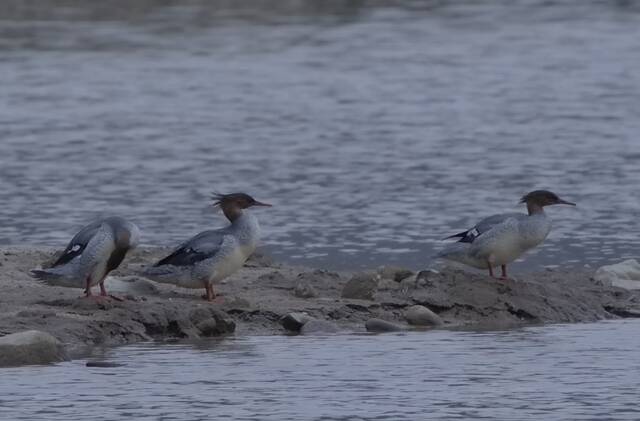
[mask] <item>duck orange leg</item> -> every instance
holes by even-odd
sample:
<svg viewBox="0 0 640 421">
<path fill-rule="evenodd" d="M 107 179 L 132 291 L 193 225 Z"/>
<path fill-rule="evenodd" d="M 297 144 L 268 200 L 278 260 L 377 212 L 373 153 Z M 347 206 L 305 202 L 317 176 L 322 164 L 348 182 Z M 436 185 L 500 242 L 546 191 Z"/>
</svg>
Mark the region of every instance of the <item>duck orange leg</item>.
<svg viewBox="0 0 640 421">
<path fill-rule="evenodd" d="M 92 297 L 91 286 L 90 284 L 91 280 L 88 276 L 85 282 L 85 297 L 90 298 L 88 297 Z"/>
<path fill-rule="evenodd" d="M 207 294 L 202 297 L 211 303 L 215 298 L 216 296 L 213 290 L 213 286 L 210 284 L 209 284 L 205 286 L 206 293 Z"/>
<path fill-rule="evenodd" d="M 103 295 L 102 293 L 98 296 L 93 295 L 92 293 L 90 283 L 91 285 L 91 279 L 89 276 L 86 281 L 85 294 L 85 298 L 88 298 L 94 300 L 99 301 L 103 299 Z"/>
<path fill-rule="evenodd" d="M 108 296 L 108 294 L 104 285 L 104 279 L 99 283 L 100 289 L 100 295 L 103 296 Z"/>
</svg>

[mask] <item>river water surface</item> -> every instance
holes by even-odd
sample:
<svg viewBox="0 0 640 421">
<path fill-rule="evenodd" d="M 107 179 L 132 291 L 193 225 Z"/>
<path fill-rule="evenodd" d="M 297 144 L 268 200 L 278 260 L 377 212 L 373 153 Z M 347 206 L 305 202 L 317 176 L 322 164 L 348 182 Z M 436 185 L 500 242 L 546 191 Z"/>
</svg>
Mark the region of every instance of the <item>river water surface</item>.
<svg viewBox="0 0 640 421">
<path fill-rule="evenodd" d="M 0 386 L 0 420 L 100 420 L 109 419 L 190 420 L 230 419 L 241 420 L 405 420 L 482 418 L 496 420 L 640 420 L 638 400 L 640 320 L 625 320 L 590 324 L 560 325 L 493 332 L 465 332 L 439 331 L 400 334 L 320 337 L 287 337 L 279 336 L 232 338 L 194 344 L 159 345 L 143 344 L 96 352 L 90 361 L 110 361 L 126 364 L 116 368 L 87 368 L 84 360 L 43 367 L 26 367 L 2 370 Z"/>
<path fill-rule="evenodd" d="M 142 227 L 144 244 L 172 245 L 203 229 L 224 224 L 208 205 L 210 191 L 246 191 L 276 207 L 260 210 L 266 248 L 279 260 L 317 266 L 352 269 L 387 263 L 423 268 L 441 245 L 440 238 L 471 226 L 480 216 L 517 209 L 520 195 L 537 188 L 548 188 L 580 206 L 548 210 L 556 224 L 545 246 L 518 267 L 595 265 L 637 255 L 640 206 L 637 187 L 640 176 L 640 8 L 636 1 L 338 1 L 268 1 L 264 2 L 113 0 L 109 2 L 8 0 L 0 5 L 0 70 L 3 78 L 0 102 L 0 244 L 63 246 L 76 229 L 97 215 L 122 214 Z"/>
<path fill-rule="evenodd" d="M 440 238 L 471 226 L 481 215 L 518 209 L 518 197 L 533 189 L 548 188 L 580 206 L 548 209 L 556 225 L 545 245 L 516 266 L 516 270 L 540 269 L 541 265 L 579 267 L 637 257 L 640 207 L 638 184 L 640 174 L 640 7 L 636 1 L 548 0 L 458 1 L 202 1 L 118 0 L 103 1 L 3 0 L 0 4 L 0 245 L 64 246 L 75 230 L 97 215 L 118 214 L 131 218 L 142 228 L 144 244 L 171 245 L 199 231 L 224 223 L 208 206 L 210 191 L 245 191 L 276 206 L 260 210 L 265 246 L 278 260 L 314 266 L 353 269 L 393 263 L 421 269 L 441 245 Z M 0 420 L 76 420 L 123 419 L 183 420 L 228 419 L 251 420 L 431 419 L 574 420 L 638 419 L 640 321 L 617 321 L 594 324 L 549 326 L 502 332 L 431 332 L 373 336 L 297 337 L 243 337 L 196 344 L 144 344 L 100 351 L 93 358 L 126 363 L 122 368 L 87 368 L 83 359 L 53 366 L 3 369 L 0 375 Z"/>
</svg>

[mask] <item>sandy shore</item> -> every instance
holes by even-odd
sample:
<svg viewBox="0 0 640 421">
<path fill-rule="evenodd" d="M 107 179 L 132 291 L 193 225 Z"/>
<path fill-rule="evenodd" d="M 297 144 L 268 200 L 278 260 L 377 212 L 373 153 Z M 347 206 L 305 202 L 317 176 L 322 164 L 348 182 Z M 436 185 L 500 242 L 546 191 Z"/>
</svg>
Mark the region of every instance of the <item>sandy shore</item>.
<svg viewBox="0 0 640 421">
<path fill-rule="evenodd" d="M 450 269 L 439 272 L 427 271 L 415 274 L 396 268 L 385 268 L 357 274 L 341 273 L 280 265 L 260 256 L 250 260 L 243 270 L 216 289 L 224 295 L 217 302 L 207 303 L 200 298 L 201 290 L 187 290 L 147 281 L 137 275 L 143 267 L 165 253 L 163 249 L 141 248 L 132 253 L 106 283 L 107 289 L 123 297 L 124 301 L 108 300 L 97 302 L 81 298 L 82 290 L 47 286 L 31 278 L 27 271 L 53 258 L 53 249 L 0 249 L 0 336 L 27 330 L 48 332 L 63 343 L 70 357 L 79 357 L 90 347 L 96 345 L 117 345 L 152 339 L 161 340 L 233 334 L 240 335 L 291 334 L 283 327 L 282 318 L 291 312 L 302 312 L 319 322 L 305 333 L 336 331 L 364 332 L 367 321 L 379 319 L 393 323 L 392 328 L 406 329 L 417 328 L 410 313 L 408 325 L 407 313 L 411 306 L 422 305 L 436 314 L 424 324 L 442 328 L 504 328 L 527 324 L 592 321 L 612 318 L 640 316 L 640 293 L 602 284 L 593 279 L 593 272 L 546 271 L 519 276 L 515 280 L 499 281 L 477 274 Z M 369 322 L 370 329 L 381 328 L 378 324 Z"/>
</svg>

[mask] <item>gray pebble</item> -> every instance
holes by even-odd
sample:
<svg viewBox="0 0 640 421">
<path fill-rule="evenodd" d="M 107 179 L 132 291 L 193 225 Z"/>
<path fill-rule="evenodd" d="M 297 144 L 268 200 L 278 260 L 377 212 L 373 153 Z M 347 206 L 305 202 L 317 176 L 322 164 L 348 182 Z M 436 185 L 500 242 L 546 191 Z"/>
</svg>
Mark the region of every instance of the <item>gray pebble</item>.
<svg viewBox="0 0 640 421">
<path fill-rule="evenodd" d="M 387 321 L 377 318 L 373 318 L 366 321 L 365 326 L 366 330 L 370 332 L 379 332 L 377 333 L 386 332 L 393 332 L 406 330 L 403 327 Z"/>
<path fill-rule="evenodd" d="M 405 313 L 405 317 L 408 323 L 412 325 L 421 326 L 438 326 L 443 324 L 442 319 L 436 314 L 427 308 L 423 306 L 419 305 L 415 305 L 408 308 Z"/>
</svg>

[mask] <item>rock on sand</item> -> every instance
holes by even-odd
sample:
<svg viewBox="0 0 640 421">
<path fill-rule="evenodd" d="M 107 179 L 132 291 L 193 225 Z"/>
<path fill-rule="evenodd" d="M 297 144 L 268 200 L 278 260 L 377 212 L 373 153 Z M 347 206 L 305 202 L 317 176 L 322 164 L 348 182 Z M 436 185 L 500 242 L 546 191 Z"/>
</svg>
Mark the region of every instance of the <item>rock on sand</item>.
<svg viewBox="0 0 640 421">
<path fill-rule="evenodd" d="M 373 273 L 362 273 L 360 274 L 355 274 L 344 286 L 341 296 L 344 298 L 352 299 L 373 300 L 373 298 L 378 286 L 378 275 Z"/>
<path fill-rule="evenodd" d="M 394 332 L 407 330 L 401 326 L 395 324 L 381 319 L 373 318 L 366 321 L 365 325 L 365 329 L 369 332 L 383 333 L 384 332 Z"/>
<path fill-rule="evenodd" d="M 285 329 L 294 332 L 299 332 L 304 325 L 314 319 L 307 314 L 300 312 L 293 312 L 288 314 L 281 318 L 280 322 Z"/>
<path fill-rule="evenodd" d="M 405 317 L 408 323 L 412 325 L 421 326 L 438 326 L 443 324 L 442 319 L 436 314 L 427 308 L 421 305 L 415 305 L 408 308 L 405 313 Z"/>
<path fill-rule="evenodd" d="M 396 282 L 400 282 L 405 279 L 413 275 L 413 271 L 408 269 L 395 266 L 382 266 L 378 268 L 378 273 L 382 279 L 390 279 Z"/>
<path fill-rule="evenodd" d="M 51 335 L 41 331 L 33 330 L 29 330 L 0 337 L 0 366 L 14 366 L 32 364 L 45 364 L 67 360 L 66 352 L 61 342 Z"/>
<path fill-rule="evenodd" d="M 296 285 L 294 289 L 294 296 L 301 298 L 314 298 L 318 296 L 318 294 L 314 287 L 308 282 L 304 281 L 299 281 Z"/>
<path fill-rule="evenodd" d="M 616 264 L 603 266 L 598 269 L 594 275 L 594 278 L 604 284 L 632 290 L 640 289 L 640 263 L 634 259 L 629 259 Z"/>
<path fill-rule="evenodd" d="M 337 333 L 341 330 L 335 323 L 329 321 L 323 320 L 310 320 L 301 327 L 300 333 L 303 335 L 323 335 Z"/>
</svg>

